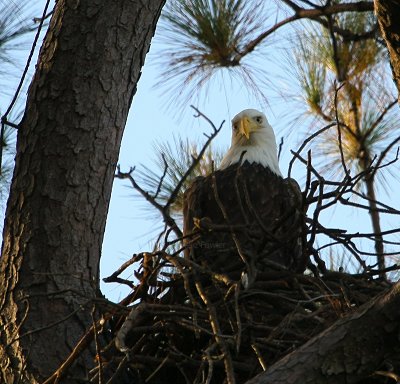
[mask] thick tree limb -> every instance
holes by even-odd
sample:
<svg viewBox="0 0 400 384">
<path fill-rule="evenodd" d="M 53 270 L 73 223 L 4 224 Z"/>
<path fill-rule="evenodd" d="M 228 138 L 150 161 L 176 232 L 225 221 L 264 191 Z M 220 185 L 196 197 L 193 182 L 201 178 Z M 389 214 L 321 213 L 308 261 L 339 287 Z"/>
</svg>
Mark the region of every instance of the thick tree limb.
<svg viewBox="0 0 400 384">
<path fill-rule="evenodd" d="M 381 371 L 388 370 L 393 358 L 400 356 L 399 334 L 400 330 L 400 282 L 390 289 L 388 293 L 381 295 L 352 314 L 342 319 L 292 353 L 286 356 L 264 372 L 247 382 L 247 384 L 314 383 L 322 384 L 357 383 L 364 379 Z"/>
</svg>

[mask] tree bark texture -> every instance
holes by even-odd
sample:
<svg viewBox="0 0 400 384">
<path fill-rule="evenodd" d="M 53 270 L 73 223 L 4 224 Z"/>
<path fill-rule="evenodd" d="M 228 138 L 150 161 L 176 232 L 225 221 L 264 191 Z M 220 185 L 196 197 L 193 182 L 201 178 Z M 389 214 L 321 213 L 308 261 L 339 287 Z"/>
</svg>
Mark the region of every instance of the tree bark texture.
<svg viewBox="0 0 400 384">
<path fill-rule="evenodd" d="M 18 130 L 16 164 L 6 214 L 3 237 L 3 250 L 0 262 L 0 382 L 5 383 L 34 383 L 48 377 L 69 354 L 90 324 L 91 299 L 98 295 L 99 265 L 103 236 L 114 174 L 127 115 L 164 0 L 58 0 L 50 25 L 41 50 L 35 75 L 30 87 L 25 114 Z M 87 352 L 71 370 L 68 382 L 78 382 L 78 378 L 84 378 L 94 359 Z"/>
<path fill-rule="evenodd" d="M 368 380 L 394 368 L 396 374 L 399 374 L 400 362 L 400 282 L 386 294 L 379 296 L 356 312 L 338 321 L 329 328 L 292 353 L 286 356 L 263 373 L 250 380 L 245 384 L 290 384 L 294 383 L 315 384 L 348 384 L 374 382 Z"/>
<path fill-rule="evenodd" d="M 393 77 L 399 93 L 398 99 L 400 104 L 400 0 L 375 0 L 374 3 L 375 11 L 382 34 L 388 48 L 393 75 Z"/>
</svg>

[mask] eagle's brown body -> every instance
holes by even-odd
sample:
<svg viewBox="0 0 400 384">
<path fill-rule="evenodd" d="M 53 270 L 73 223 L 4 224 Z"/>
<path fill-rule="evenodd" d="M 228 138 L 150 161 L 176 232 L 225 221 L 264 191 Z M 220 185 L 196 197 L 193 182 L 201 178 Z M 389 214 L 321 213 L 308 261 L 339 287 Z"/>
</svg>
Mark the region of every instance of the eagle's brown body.
<svg viewBox="0 0 400 384">
<path fill-rule="evenodd" d="M 225 169 L 219 170 L 208 176 L 196 178 L 184 194 L 184 230 L 186 245 L 185 256 L 191 260 L 210 269 L 214 272 L 227 274 L 230 278 L 238 280 L 243 272 L 250 273 L 254 279 L 257 273 L 279 267 L 295 271 L 302 271 L 306 268 L 303 256 L 303 219 L 301 194 L 296 182 L 290 179 L 284 179 L 260 164 L 246 162 L 232 165 Z"/>
</svg>

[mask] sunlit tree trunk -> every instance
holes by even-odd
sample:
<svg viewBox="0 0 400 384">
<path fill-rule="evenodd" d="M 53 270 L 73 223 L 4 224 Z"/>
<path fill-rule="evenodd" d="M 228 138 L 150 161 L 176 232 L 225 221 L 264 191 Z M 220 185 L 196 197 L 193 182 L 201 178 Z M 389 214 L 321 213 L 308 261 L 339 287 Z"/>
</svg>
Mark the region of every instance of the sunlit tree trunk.
<svg viewBox="0 0 400 384">
<path fill-rule="evenodd" d="M 374 2 L 375 10 L 380 28 L 388 48 L 394 80 L 397 86 L 399 93 L 399 104 L 400 102 L 400 21 L 400 2 L 397 0 L 375 0 Z"/>
<path fill-rule="evenodd" d="M 36 72 L 29 91 L 25 114 L 18 130 L 16 165 L 8 203 L 4 228 L 2 256 L 0 260 L 0 383 L 39 383 L 54 371 L 70 353 L 91 322 L 90 314 L 94 299 L 98 294 L 99 262 L 106 218 L 115 168 L 127 115 L 140 73 L 164 0 L 139 1 L 135 0 L 85 0 L 75 1 L 59 0 L 41 50 Z M 94 361 L 89 353 L 83 352 L 65 382 L 80 382 Z"/>
<path fill-rule="evenodd" d="M 374 236 L 374 244 L 377 261 L 377 266 L 380 273 L 379 275 L 382 279 L 386 277 L 384 270 L 385 269 L 384 250 L 384 246 L 380 221 L 380 215 L 377 209 L 375 186 L 375 179 L 373 173 L 369 171 L 369 169 L 372 163 L 372 157 L 369 149 L 365 144 L 366 139 L 364 135 L 364 131 L 361 128 L 362 121 L 361 102 L 361 93 L 357 92 L 357 88 L 350 85 L 344 88 L 347 90 L 348 97 L 351 102 L 351 114 L 352 112 L 351 124 L 354 130 L 354 134 L 357 139 L 356 141 L 358 154 L 358 163 L 361 170 L 365 172 L 364 178 L 363 179 L 366 190 L 366 195 L 368 199 L 369 210 Z"/>
</svg>

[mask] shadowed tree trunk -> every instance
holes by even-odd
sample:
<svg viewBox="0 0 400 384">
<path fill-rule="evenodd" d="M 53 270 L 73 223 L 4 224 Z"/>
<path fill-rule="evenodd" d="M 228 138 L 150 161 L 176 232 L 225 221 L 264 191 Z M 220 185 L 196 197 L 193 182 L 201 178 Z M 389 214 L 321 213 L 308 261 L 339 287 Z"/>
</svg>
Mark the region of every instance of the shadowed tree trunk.
<svg viewBox="0 0 400 384">
<path fill-rule="evenodd" d="M 389 52 L 394 81 L 397 86 L 399 93 L 399 104 L 400 102 L 400 21 L 400 2 L 397 0 L 375 0 L 374 3 L 375 11 L 381 31 Z"/>
<path fill-rule="evenodd" d="M 0 383 L 39 383 L 54 371 L 67 356 L 90 324 L 91 300 L 98 295 L 99 262 L 106 218 L 115 168 L 127 115 L 140 73 L 164 0 L 139 1 L 135 0 L 85 0 L 75 1 L 59 0 L 41 50 L 36 72 L 29 91 L 25 114 L 18 130 L 16 165 L 6 215 L 3 237 L 3 250 L 0 262 L 1 283 L 0 290 Z M 69 372 L 70 377 L 66 382 L 76 382 L 84 378 L 93 361 L 89 354 L 84 353 Z"/>
</svg>

